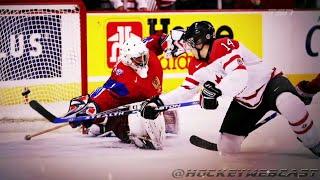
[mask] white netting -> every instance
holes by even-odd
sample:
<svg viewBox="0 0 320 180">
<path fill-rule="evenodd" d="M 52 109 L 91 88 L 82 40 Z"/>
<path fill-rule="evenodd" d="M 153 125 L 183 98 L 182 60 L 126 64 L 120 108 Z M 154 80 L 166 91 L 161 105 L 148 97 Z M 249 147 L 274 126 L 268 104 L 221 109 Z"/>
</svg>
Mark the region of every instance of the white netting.
<svg viewBox="0 0 320 180">
<path fill-rule="evenodd" d="M 0 118 L 14 119 L 19 118 L 27 119 L 32 110 L 24 105 L 25 97 L 20 94 L 26 86 L 31 92 L 27 98 L 30 99 L 35 99 L 43 103 L 49 103 L 66 102 L 70 99 L 81 94 L 81 33 L 80 26 L 81 22 L 80 15 L 80 9 L 78 5 L 8 5 L 4 6 L 0 6 Z"/>
</svg>

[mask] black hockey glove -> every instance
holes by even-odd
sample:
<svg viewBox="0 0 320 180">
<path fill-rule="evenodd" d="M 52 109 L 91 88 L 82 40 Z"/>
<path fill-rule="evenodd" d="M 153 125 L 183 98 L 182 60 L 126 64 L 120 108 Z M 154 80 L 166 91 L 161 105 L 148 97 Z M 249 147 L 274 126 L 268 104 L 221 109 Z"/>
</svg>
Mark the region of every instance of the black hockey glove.
<svg viewBox="0 0 320 180">
<path fill-rule="evenodd" d="M 203 109 L 215 109 L 217 108 L 219 104 L 218 103 L 217 98 L 222 95 L 222 93 L 220 89 L 216 88 L 214 83 L 210 81 L 208 81 L 204 83 L 203 87 L 204 87 L 200 95 L 200 104 Z"/>
<path fill-rule="evenodd" d="M 161 112 L 161 111 L 156 110 L 155 108 L 164 105 L 162 101 L 159 97 L 156 97 L 150 100 L 146 100 L 143 104 L 142 102 L 141 109 L 141 116 L 147 119 L 149 119 L 153 120 L 157 118 Z"/>
</svg>

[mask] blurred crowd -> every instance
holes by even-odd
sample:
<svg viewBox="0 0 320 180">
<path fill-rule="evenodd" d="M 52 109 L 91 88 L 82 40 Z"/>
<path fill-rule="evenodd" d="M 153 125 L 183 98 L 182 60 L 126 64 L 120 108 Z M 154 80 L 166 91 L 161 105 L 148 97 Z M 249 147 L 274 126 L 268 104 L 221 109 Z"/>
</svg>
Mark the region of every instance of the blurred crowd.
<svg viewBox="0 0 320 180">
<path fill-rule="evenodd" d="M 170 10 L 195 10 L 218 9 L 320 9 L 320 0 L 83 0 L 88 10 L 103 10 L 126 11 L 147 11 Z"/>
</svg>

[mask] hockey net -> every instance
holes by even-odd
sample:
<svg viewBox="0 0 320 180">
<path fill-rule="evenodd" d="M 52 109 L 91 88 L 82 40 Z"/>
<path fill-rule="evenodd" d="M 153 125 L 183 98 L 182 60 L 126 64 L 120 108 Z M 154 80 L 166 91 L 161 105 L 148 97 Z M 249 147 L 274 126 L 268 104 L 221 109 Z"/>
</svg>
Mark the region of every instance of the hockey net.
<svg viewBox="0 0 320 180">
<path fill-rule="evenodd" d="M 0 105 L 0 119 L 35 119 L 42 118 L 27 105 L 28 100 L 34 99 L 45 105 L 52 111 L 58 115 L 62 115 L 67 109 L 68 103 L 71 98 L 87 93 L 86 48 L 86 15 L 85 8 L 82 2 L 74 0 L 64 1 L 33 1 L 29 0 L 19 1 L 0 2 Z M 26 96 L 22 96 L 22 92 L 26 89 L 30 89 L 30 93 Z"/>
</svg>

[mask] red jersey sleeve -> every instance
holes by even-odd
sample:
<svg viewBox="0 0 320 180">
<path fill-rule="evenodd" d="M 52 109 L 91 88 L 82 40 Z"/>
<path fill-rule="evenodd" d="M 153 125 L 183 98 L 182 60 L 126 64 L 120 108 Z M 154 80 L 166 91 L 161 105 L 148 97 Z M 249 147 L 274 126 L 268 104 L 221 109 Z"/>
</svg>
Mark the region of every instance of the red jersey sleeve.
<svg viewBox="0 0 320 180">
<path fill-rule="evenodd" d="M 143 42 L 145 42 L 148 49 L 153 52 L 158 56 L 162 54 L 163 53 L 163 49 L 161 45 L 162 41 L 163 42 L 167 35 L 163 33 L 161 32 L 163 31 L 158 31 L 158 32 L 144 39 Z"/>
</svg>

